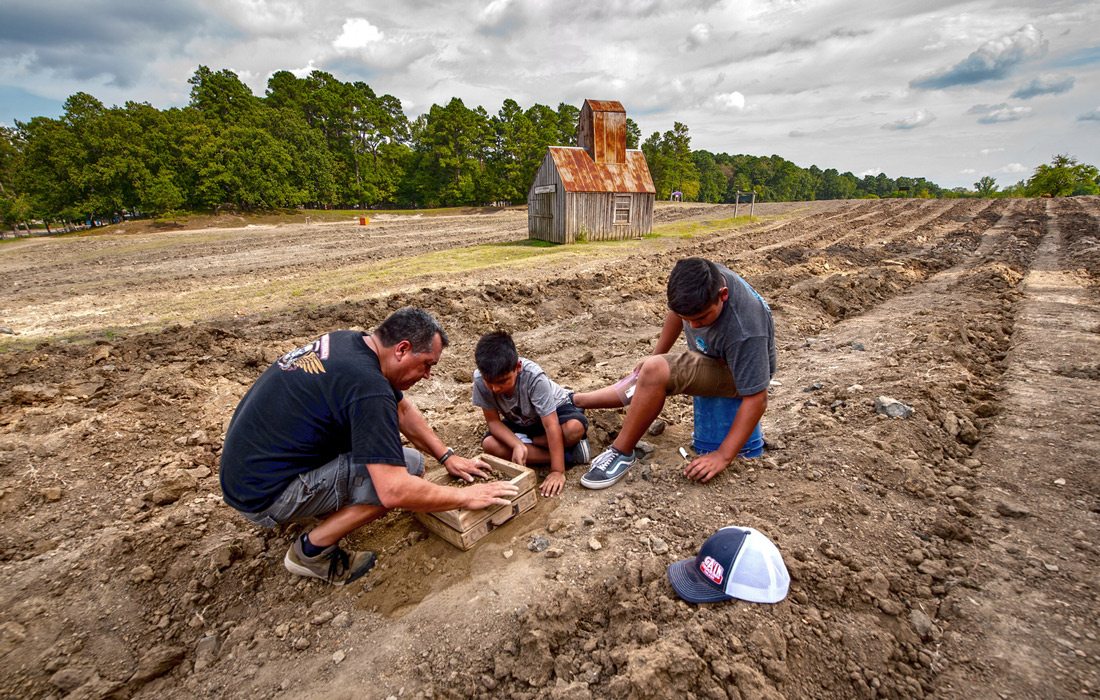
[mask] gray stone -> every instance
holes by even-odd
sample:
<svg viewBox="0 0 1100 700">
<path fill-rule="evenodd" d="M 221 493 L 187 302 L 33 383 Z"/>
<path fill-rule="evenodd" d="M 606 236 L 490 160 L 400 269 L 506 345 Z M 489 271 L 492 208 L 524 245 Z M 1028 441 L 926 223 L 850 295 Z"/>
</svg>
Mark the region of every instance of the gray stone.
<svg viewBox="0 0 1100 700">
<path fill-rule="evenodd" d="M 196 650 L 194 666 L 194 671 L 199 671 L 210 666 L 216 661 L 220 645 L 220 641 L 217 635 L 208 635 L 201 638 L 196 645 Z"/>
<path fill-rule="evenodd" d="M 530 551 L 535 552 L 544 552 L 549 548 L 550 542 L 547 538 L 540 536 L 533 536 L 529 541 L 527 546 Z"/>
<path fill-rule="evenodd" d="M 899 418 L 903 419 L 908 418 L 913 414 L 913 408 L 896 399 L 885 396 L 880 396 L 875 399 L 875 412 L 893 418 Z"/>
</svg>

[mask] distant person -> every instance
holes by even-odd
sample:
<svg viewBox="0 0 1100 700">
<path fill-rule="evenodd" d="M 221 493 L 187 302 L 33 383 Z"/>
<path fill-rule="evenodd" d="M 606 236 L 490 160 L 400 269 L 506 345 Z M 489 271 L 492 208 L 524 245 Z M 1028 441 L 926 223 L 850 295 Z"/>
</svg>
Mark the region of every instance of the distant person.
<svg viewBox="0 0 1100 700">
<path fill-rule="evenodd" d="M 767 407 L 767 389 L 776 367 L 774 328 L 770 307 L 752 287 L 730 269 L 702 258 L 685 258 L 676 263 L 667 282 L 668 312 L 653 353 L 638 364 L 630 375 L 612 386 L 592 392 L 574 394 L 573 401 L 580 408 L 615 408 L 629 405 L 622 429 L 610 447 L 592 460 L 590 468 L 580 483 L 589 489 L 604 489 L 620 481 L 636 462 L 634 447 L 653 421 L 658 417 L 668 395 L 741 397 L 741 403 L 727 435 L 716 451 L 695 457 L 683 471 L 687 478 L 705 483 L 726 468 L 747 441 Z M 688 346 L 688 352 L 669 353 L 682 330 Z"/>
<path fill-rule="evenodd" d="M 481 444 L 487 453 L 523 465 L 548 465 L 550 471 L 540 487 L 540 493 L 547 497 L 558 495 L 564 486 L 566 468 L 578 464 L 587 464 L 590 458 L 590 448 L 586 438 L 588 423 L 583 411 L 574 405 L 568 392 L 549 378 L 537 364 L 520 356 L 510 335 L 504 332 L 492 332 L 480 337 L 475 350 L 476 369 L 473 380 L 473 403 L 483 410 L 489 430 Z"/>
<path fill-rule="evenodd" d="M 321 578 L 339 586 L 357 580 L 375 564 L 373 552 L 348 552 L 339 547 L 340 538 L 397 507 L 419 512 L 483 508 L 496 504 L 506 505 L 519 491 L 508 481 L 486 482 L 462 488 L 440 486 L 422 478 L 425 462 L 419 451 L 401 446 L 401 435 L 442 464 L 451 475 L 473 482 L 473 476 L 486 476 L 484 463 L 459 456 L 434 434 L 415 404 L 402 393 L 420 380 L 429 377 L 449 340 L 437 320 L 421 309 L 406 306 L 386 318 L 371 334 L 347 330 L 331 332 L 281 357 L 258 378 L 239 404 L 229 426 L 221 459 L 220 479 L 225 501 L 249 520 L 266 528 L 316 517 L 321 523 L 291 543 L 283 562 L 293 574 Z"/>
</svg>

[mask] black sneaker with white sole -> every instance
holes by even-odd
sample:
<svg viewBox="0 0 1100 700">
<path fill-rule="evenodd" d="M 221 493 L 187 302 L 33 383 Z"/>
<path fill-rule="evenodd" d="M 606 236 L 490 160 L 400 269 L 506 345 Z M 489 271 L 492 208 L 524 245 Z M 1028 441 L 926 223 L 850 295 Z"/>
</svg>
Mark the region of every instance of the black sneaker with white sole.
<svg viewBox="0 0 1100 700">
<path fill-rule="evenodd" d="M 636 464 L 637 460 L 633 454 L 628 455 L 620 452 L 613 447 L 609 448 L 592 460 L 590 468 L 581 479 L 582 486 L 591 489 L 603 489 L 612 486 L 624 477 L 630 468 Z"/>
</svg>

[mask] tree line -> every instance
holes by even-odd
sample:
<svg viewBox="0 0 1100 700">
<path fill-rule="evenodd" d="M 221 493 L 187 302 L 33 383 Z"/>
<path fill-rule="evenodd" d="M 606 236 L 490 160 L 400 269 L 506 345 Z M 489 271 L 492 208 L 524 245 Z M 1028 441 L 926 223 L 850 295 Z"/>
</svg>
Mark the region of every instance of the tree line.
<svg viewBox="0 0 1100 700">
<path fill-rule="evenodd" d="M 110 107 L 83 91 L 69 97 L 59 118 L 35 117 L 12 128 L 0 127 L 0 216 L 8 226 L 31 220 L 85 224 L 131 215 L 157 216 L 179 211 L 209 211 L 224 208 L 247 211 L 292 208 L 423 208 L 522 202 L 548 146 L 574 144 L 579 107 L 562 103 L 555 109 L 539 103 L 525 109 L 509 98 L 495 115 L 455 98 L 409 120 L 395 96 L 378 94 L 363 82 L 343 82 L 320 70 L 301 78 L 285 70 L 272 74 L 263 97 L 256 96 L 233 72 L 200 66 L 189 80 L 190 98 L 186 107 L 161 110 L 137 101 Z M 836 169 L 802 168 L 778 156 L 731 155 L 691 149 L 688 126 L 677 122 L 669 132 L 652 134 L 643 143 L 637 123 L 627 119 L 627 146 L 644 150 L 660 199 L 678 192 L 684 201 L 733 202 L 740 192 L 754 191 L 759 201 L 781 201 L 873 197 L 940 197 L 974 193 L 945 190 L 922 178 L 853 175 Z"/>
</svg>

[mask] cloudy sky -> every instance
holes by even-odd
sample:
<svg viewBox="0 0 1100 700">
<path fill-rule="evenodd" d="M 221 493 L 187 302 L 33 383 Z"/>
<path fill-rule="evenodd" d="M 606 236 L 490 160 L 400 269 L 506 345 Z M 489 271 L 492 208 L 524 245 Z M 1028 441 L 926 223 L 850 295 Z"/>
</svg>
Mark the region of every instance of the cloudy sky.
<svg viewBox="0 0 1100 700">
<path fill-rule="evenodd" d="M 495 113 L 507 97 L 522 105 L 580 103 L 586 98 L 620 100 L 645 135 L 670 129 L 676 120 L 689 126 L 693 147 L 719 152 L 782 156 L 798 164 L 863 174 L 925 177 L 945 187 L 967 186 L 987 174 L 1004 186 L 1025 178 L 1059 152 L 1100 167 L 1100 0 L 1001 0 L 893 2 L 874 0 L 501 0 L 476 3 L 453 0 L 1 0 L 0 5 L 0 124 L 60 113 L 63 100 L 76 91 L 88 92 L 109 105 L 139 100 L 163 108 L 187 104 L 190 78 L 198 65 L 233 70 L 260 96 L 272 72 L 326 70 L 343 81 L 364 80 L 377 91 L 400 97 L 410 118 L 453 97 Z"/>
</svg>

